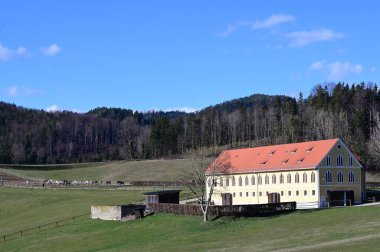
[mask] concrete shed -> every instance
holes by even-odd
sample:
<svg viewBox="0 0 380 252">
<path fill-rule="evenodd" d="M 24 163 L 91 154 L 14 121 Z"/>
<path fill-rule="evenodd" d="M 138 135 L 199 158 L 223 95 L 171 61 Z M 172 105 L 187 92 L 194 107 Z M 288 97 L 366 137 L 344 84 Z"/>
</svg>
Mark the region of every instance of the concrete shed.
<svg viewBox="0 0 380 252">
<path fill-rule="evenodd" d="M 140 213 L 145 210 L 145 206 L 143 205 L 121 205 L 111 206 L 103 205 L 101 206 L 91 206 L 91 217 L 92 219 L 113 220 L 122 220 L 131 215 L 136 215 L 136 210 Z"/>
</svg>

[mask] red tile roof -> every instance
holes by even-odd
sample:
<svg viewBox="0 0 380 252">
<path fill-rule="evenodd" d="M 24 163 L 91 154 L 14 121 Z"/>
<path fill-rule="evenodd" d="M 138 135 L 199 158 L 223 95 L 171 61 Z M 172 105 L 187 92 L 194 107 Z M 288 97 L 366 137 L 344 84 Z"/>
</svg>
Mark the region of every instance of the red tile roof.
<svg viewBox="0 0 380 252">
<path fill-rule="evenodd" d="M 238 149 L 223 151 L 215 161 L 211 164 L 206 173 L 210 173 L 211 169 L 221 160 L 228 162 L 229 168 L 229 173 L 263 172 L 268 171 L 294 170 L 299 169 L 315 169 L 318 165 L 336 143 L 340 139 L 329 139 L 327 140 L 313 141 L 278 145 L 264 146 L 252 148 Z"/>
</svg>

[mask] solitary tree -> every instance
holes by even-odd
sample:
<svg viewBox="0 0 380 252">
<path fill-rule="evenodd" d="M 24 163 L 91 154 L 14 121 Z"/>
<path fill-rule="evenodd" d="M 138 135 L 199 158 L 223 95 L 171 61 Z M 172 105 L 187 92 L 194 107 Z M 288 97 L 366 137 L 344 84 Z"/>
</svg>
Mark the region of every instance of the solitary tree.
<svg viewBox="0 0 380 252">
<path fill-rule="evenodd" d="M 220 177 L 228 175 L 229 169 L 230 167 L 229 156 L 227 153 L 223 153 L 216 159 L 212 162 L 210 158 L 207 158 L 203 152 L 199 152 L 201 153 L 193 154 L 190 160 L 190 169 L 186 175 L 180 179 L 185 182 L 189 189 L 194 195 L 197 199 L 200 207 L 203 214 L 203 219 L 205 223 L 208 219 L 208 213 L 209 207 L 211 203 L 211 199 L 218 181 Z"/>
</svg>

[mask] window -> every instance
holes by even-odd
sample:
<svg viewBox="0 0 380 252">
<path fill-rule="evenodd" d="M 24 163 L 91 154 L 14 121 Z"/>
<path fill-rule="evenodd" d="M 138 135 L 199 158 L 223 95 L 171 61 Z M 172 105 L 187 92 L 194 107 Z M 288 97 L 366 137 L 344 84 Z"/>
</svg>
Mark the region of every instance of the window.
<svg viewBox="0 0 380 252">
<path fill-rule="evenodd" d="M 353 157 L 349 157 L 349 166 L 352 167 L 353 165 Z"/>
<path fill-rule="evenodd" d="M 329 183 L 333 182 L 332 181 L 332 175 L 330 171 L 327 171 L 325 175 L 325 181 Z"/>
<path fill-rule="evenodd" d="M 249 193 L 247 191 L 246 193 L 246 197 L 248 197 Z"/>
<path fill-rule="evenodd" d="M 229 178 L 227 176 L 226 181 L 226 186 L 229 186 Z"/>
<path fill-rule="evenodd" d="M 211 187 L 212 185 L 212 179 L 210 177 L 208 180 L 208 186 Z"/>
<path fill-rule="evenodd" d="M 234 191 L 233 196 L 234 198 L 236 195 Z"/>
<path fill-rule="evenodd" d="M 316 173 L 312 172 L 311 177 L 311 182 L 314 183 L 315 183 L 315 174 Z"/>
<path fill-rule="evenodd" d="M 233 175 L 232 180 L 232 186 L 235 186 L 236 184 L 235 177 Z"/>
<path fill-rule="evenodd" d="M 272 176 L 272 184 L 276 184 L 276 176 L 274 173 Z"/>
<path fill-rule="evenodd" d="M 265 177 L 265 184 L 269 184 L 269 176 L 267 174 Z"/>
<path fill-rule="evenodd" d="M 296 194 L 296 196 L 299 196 L 299 191 L 297 189 Z"/>
<path fill-rule="evenodd" d="M 219 184 L 221 185 L 219 186 L 223 186 L 223 178 L 221 176 L 220 179 L 218 180 L 220 180 Z"/>
<path fill-rule="evenodd" d="M 255 197 L 255 192 L 252 192 L 252 197 Z"/>
<path fill-rule="evenodd" d="M 243 177 L 239 176 L 239 186 L 242 186 L 242 178 Z"/>
<path fill-rule="evenodd" d="M 291 196 L 291 191 L 288 191 L 288 196 Z"/>
<path fill-rule="evenodd" d="M 287 183 L 291 183 L 291 175 L 292 174 L 288 173 L 287 178 Z"/>
<path fill-rule="evenodd" d="M 315 190 L 312 190 L 312 195 L 315 196 Z"/>
<path fill-rule="evenodd" d="M 308 153 L 312 151 L 313 147 L 310 147 L 306 150 Z"/>
<path fill-rule="evenodd" d="M 307 174 L 305 171 L 303 174 L 303 183 L 307 183 Z"/>
<path fill-rule="evenodd" d="M 249 180 L 247 175 L 245 178 L 245 185 L 248 186 L 249 184 Z"/>
<path fill-rule="evenodd" d="M 262 183 L 262 178 L 260 174 L 258 177 L 258 184 L 261 185 Z"/>
<path fill-rule="evenodd" d="M 262 196 L 262 192 L 259 192 L 259 196 L 261 197 Z"/>
<path fill-rule="evenodd" d="M 284 191 L 281 191 L 281 196 L 284 196 Z"/>
<path fill-rule="evenodd" d="M 354 183 L 355 181 L 355 175 L 353 171 L 350 171 L 349 174 L 349 183 Z"/>
<path fill-rule="evenodd" d="M 254 185 L 255 185 L 255 179 L 254 175 L 252 175 L 251 180 L 251 184 Z"/>
<path fill-rule="evenodd" d="M 300 174 L 296 173 L 295 178 L 295 183 L 299 183 L 299 175 Z"/>
<path fill-rule="evenodd" d="M 296 148 L 292 150 L 291 153 L 291 154 L 295 154 L 297 150 L 297 148 Z"/>
<path fill-rule="evenodd" d="M 340 154 L 337 156 L 337 160 L 336 161 L 338 162 L 335 164 L 339 167 L 343 166 L 343 158 Z"/>
<path fill-rule="evenodd" d="M 239 196 L 242 197 L 242 192 L 241 193 L 240 191 Z"/>
<path fill-rule="evenodd" d="M 304 190 L 304 196 L 307 196 L 307 190 Z"/>
<path fill-rule="evenodd" d="M 285 159 L 287 160 L 283 160 L 282 163 L 283 165 L 287 164 L 289 159 Z"/>
<path fill-rule="evenodd" d="M 270 193 L 266 192 L 266 196 L 268 196 L 268 194 Z"/>
<path fill-rule="evenodd" d="M 344 176 L 342 171 L 339 171 L 337 175 L 337 182 L 339 183 L 343 183 L 344 181 Z"/>
<path fill-rule="evenodd" d="M 283 184 L 284 182 L 284 177 L 282 173 L 280 176 L 280 184 Z"/>
<path fill-rule="evenodd" d="M 327 156 L 326 161 L 326 166 L 329 166 L 327 167 L 331 166 L 331 160 L 330 156 Z"/>
</svg>

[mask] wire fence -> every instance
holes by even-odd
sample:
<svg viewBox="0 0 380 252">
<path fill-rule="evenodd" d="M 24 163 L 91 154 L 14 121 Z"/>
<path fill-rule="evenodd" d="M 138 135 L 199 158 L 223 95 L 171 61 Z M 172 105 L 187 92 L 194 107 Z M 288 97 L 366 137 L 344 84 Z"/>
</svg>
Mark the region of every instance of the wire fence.
<svg viewBox="0 0 380 252">
<path fill-rule="evenodd" d="M 17 231 L 12 233 L 6 234 L 0 236 L 1 238 L 0 243 L 4 243 L 11 240 L 23 237 L 24 236 L 34 234 L 43 231 L 49 230 L 55 228 L 64 226 L 74 222 L 80 218 L 82 218 L 86 216 L 88 217 L 91 215 L 88 213 L 80 215 L 79 215 L 64 219 L 44 224 L 25 229 Z"/>
<path fill-rule="evenodd" d="M 72 189 L 87 190 L 153 190 L 151 191 L 157 190 L 182 189 L 186 187 L 180 184 L 172 183 L 163 183 L 157 182 L 156 184 L 152 183 L 151 184 L 147 183 L 145 184 L 140 181 L 137 183 L 133 183 L 133 182 L 122 185 L 112 184 L 114 185 L 100 184 L 69 184 L 65 185 L 49 184 L 44 184 L 39 182 L 35 182 L 13 181 L 1 181 L 0 186 L 7 187 L 13 187 L 31 189 L 57 189 L 68 190 Z"/>
</svg>

